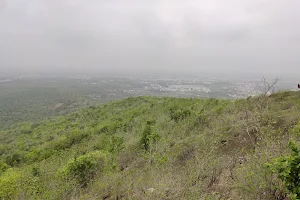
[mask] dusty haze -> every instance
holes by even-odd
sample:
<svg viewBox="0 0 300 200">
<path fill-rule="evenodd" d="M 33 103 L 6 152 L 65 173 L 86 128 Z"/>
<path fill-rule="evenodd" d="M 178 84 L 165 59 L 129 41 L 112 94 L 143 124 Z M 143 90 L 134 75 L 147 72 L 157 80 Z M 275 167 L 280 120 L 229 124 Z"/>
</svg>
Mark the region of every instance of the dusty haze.
<svg viewBox="0 0 300 200">
<path fill-rule="evenodd" d="M 279 74 L 300 74 L 300 23 L 300 0 L 197 0 L 180 1 L 176 0 L 128 0 L 124 1 L 112 0 L 0 0 L 0 73 L 20 72 L 39 73 L 57 72 L 62 73 L 100 73 L 131 74 L 160 74 L 177 73 L 181 74 L 222 73 L 232 74 L 236 73 Z"/>
</svg>

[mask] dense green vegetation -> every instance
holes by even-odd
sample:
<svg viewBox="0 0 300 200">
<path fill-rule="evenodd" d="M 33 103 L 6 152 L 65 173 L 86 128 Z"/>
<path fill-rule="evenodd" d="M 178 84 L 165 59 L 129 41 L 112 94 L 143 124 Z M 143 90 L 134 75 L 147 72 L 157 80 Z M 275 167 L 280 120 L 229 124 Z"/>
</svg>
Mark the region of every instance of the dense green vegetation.
<svg viewBox="0 0 300 200">
<path fill-rule="evenodd" d="M 194 199 L 273 199 L 298 198 L 299 183 L 289 176 L 289 171 L 297 174 L 299 155 L 295 155 L 300 132 L 300 92 L 279 92 L 268 97 L 263 96 L 237 100 L 197 99 L 146 97 L 130 98 L 97 106 L 91 106 L 79 111 L 45 120 L 25 123 L 0 132 L 0 199 Z M 295 142 L 291 153 L 288 145 L 291 138 Z M 294 184 L 291 191 L 290 184 Z"/>
<path fill-rule="evenodd" d="M 33 81 L 16 81 L 12 83 L 4 83 L 0 84 L 0 129 L 7 129 L 12 125 L 26 121 L 37 121 L 53 116 L 62 115 L 80 108 L 84 107 L 86 103 L 86 99 L 84 99 L 84 95 L 80 93 L 80 90 L 70 88 L 70 84 L 68 85 L 50 84 L 46 85 L 45 83 L 37 83 Z"/>
<path fill-rule="evenodd" d="M 49 118 L 49 117 L 58 116 L 72 112 L 88 106 L 105 102 L 114 99 L 118 99 L 126 97 L 122 92 L 118 92 L 116 95 L 112 95 L 109 91 L 110 90 L 116 89 L 116 87 L 111 88 L 104 84 L 100 85 L 83 84 L 77 80 L 63 78 L 51 79 L 44 78 L 38 79 L 31 79 L 18 79 L 11 82 L 3 83 L 0 84 L 0 129 L 6 129 L 15 124 L 30 121 L 38 121 Z"/>
<path fill-rule="evenodd" d="M 299 153 L 300 151 L 296 144 L 292 141 L 290 141 L 289 145 L 291 152 L 291 154 L 287 156 L 283 156 L 277 159 L 275 159 L 275 162 L 271 164 L 270 163 L 266 164 L 272 169 L 273 169 L 273 172 L 278 172 L 279 174 L 279 178 L 283 181 L 284 181 L 286 188 L 290 194 L 290 198 L 293 199 L 299 199 L 300 197 L 300 181 L 299 177 L 300 169 L 300 155 Z"/>
</svg>

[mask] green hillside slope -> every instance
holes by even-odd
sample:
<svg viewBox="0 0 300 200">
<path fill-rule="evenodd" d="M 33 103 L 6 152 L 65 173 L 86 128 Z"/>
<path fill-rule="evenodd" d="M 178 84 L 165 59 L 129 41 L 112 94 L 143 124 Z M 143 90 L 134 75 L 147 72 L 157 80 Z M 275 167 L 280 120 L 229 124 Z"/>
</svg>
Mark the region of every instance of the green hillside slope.
<svg viewBox="0 0 300 200">
<path fill-rule="evenodd" d="M 21 126 L 0 132 L 0 199 L 230 199 L 284 199 L 288 194 L 283 182 L 274 170 L 269 169 L 265 163 L 273 163 L 273 159 L 289 153 L 288 144 L 290 139 L 299 141 L 300 127 L 299 121 L 300 115 L 300 92 L 280 92 L 267 97 L 260 97 L 237 100 L 192 99 L 146 97 L 131 98 L 85 109 L 77 112 L 37 123 L 25 123 Z"/>
</svg>

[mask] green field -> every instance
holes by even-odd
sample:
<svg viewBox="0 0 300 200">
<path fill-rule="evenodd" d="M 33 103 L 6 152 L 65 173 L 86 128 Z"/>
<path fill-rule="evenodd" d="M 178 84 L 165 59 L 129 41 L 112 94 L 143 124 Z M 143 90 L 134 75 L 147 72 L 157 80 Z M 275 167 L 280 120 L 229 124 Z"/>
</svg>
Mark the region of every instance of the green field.
<svg viewBox="0 0 300 200">
<path fill-rule="evenodd" d="M 273 159 L 289 153 L 288 144 L 290 139 L 299 142 L 300 126 L 299 122 L 300 92 L 280 92 L 267 97 L 263 96 L 237 100 L 168 98 L 150 97 L 139 97 L 116 101 L 97 106 L 90 106 L 82 110 L 41 121 L 27 122 L 0 132 L 0 198 L 5 199 L 230 199 L 279 199 L 293 194 L 285 187 L 285 179 L 280 179 L 277 172 L 268 168 L 266 163 L 273 163 Z"/>
</svg>

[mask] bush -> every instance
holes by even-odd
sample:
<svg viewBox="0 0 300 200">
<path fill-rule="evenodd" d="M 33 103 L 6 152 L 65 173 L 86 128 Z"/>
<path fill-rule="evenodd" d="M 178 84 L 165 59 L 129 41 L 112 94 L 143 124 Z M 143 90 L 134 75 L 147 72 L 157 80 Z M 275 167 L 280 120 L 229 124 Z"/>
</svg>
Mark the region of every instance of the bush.
<svg viewBox="0 0 300 200">
<path fill-rule="evenodd" d="M 16 166 L 24 161 L 24 154 L 21 152 L 17 152 L 13 153 L 13 154 L 6 157 L 6 163 L 11 166 Z"/>
<path fill-rule="evenodd" d="M 86 186 L 88 182 L 92 179 L 97 172 L 102 171 L 105 169 L 106 160 L 107 154 L 101 151 L 96 151 L 80 156 L 70 160 L 58 173 L 59 176 L 63 178 L 68 178 L 75 179 L 82 186 Z"/>
<path fill-rule="evenodd" d="M 7 147 L 5 145 L 1 144 L 0 145 L 0 156 L 4 154 L 6 151 Z"/>
<path fill-rule="evenodd" d="M 20 131 L 22 132 L 20 133 L 25 134 L 31 134 L 33 131 L 30 129 L 24 129 Z"/>
<path fill-rule="evenodd" d="M 149 151 L 150 146 L 151 142 L 151 136 L 152 132 L 151 127 L 149 124 L 147 124 L 143 132 L 141 140 L 141 143 L 145 150 L 145 151 Z"/>
<path fill-rule="evenodd" d="M 179 109 L 175 111 L 171 110 L 171 119 L 177 122 L 179 122 L 179 121 L 184 119 L 191 115 L 191 113 L 190 109 L 186 109 L 188 108 L 184 109 Z"/>
<path fill-rule="evenodd" d="M 33 163 L 39 161 L 41 161 L 50 157 L 56 153 L 57 153 L 57 150 L 55 150 L 49 147 L 50 148 L 41 149 L 37 148 L 39 149 L 34 149 L 26 154 L 25 157 L 25 162 L 28 163 Z"/>
<path fill-rule="evenodd" d="M 110 152 L 114 155 L 117 155 L 121 150 L 125 148 L 124 143 L 124 139 L 123 137 L 113 136 L 112 137 L 110 142 L 110 146 L 109 151 Z"/>
<path fill-rule="evenodd" d="M 200 126 L 203 127 L 208 124 L 209 121 L 205 115 L 206 114 L 204 114 L 201 112 L 196 116 L 194 125 L 196 126 Z"/>
<path fill-rule="evenodd" d="M 21 184 L 20 181 L 22 177 L 20 172 L 15 170 L 11 168 L 12 169 L 8 169 L 1 177 L 0 175 L 0 199 L 15 199 L 13 198 L 17 195 L 18 189 L 19 188 Z"/>
<path fill-rule="evenodd" d="M 160 135 L 156 133 L 154 133 L 152 132 L 152 128 L 148 120 L 147 123 L 143 132 L 142 137 L 140 141 L 145 150 L 146 151 L 150 151 L 151 147 L 152 144 L 156 142 L 160 139 Z"/>
<path fill-rule="evenodd" d="M 94 150 L 102 150 L 107 151 L 113 154 L 113 155 L 117 155 L 125 146 L 124 145 L 124 138 L 119 136 L 112 136 L 102 135 L 98 140 L 97 138 L 98 142 L 95 144 L 94 145 Z"/>
<path fill-rule="evenodd" d="M 300 150 L 292 140 L 291 140 L 289 144 L 289 147 L 291 151 L 291 154 L 287 156 L 283 156 L 275 160 L 271 168 L 273 172 L 277 172 L 279 176 L 279 177 L 284 183 L 287 190 L 289 191 L 291 199 L 300 199 Z"/>
<path fill-rule="evenodd" d="M 6 162 L 0 161 L 0 175 L 1 173 L 1 172 L 5 172 L 9 167 L 10 166 L 5 163 Z"/>
<path fill-rule="evenodd" d="M 103 124 L 99 127 L 97 132 L 99 133 L 97 134 L 103 133 L 110 134 L 114 134 L 116 133 L 118 129 L 122 128 L 123 124 L 119 121 L 121 120 L 114 120 L 116 121 L 107 122 Z"/>
<path fill-rule="evenodd" d="M 78 132 L 80 131 L 76 130 L 75 131 L 71 133 L 66 135 L 66 137 L 62 137 L 57 140 L 53 141 L 48 147 L 48 149 L 53 149 L 58 151 L 67 149 L 74 145 L 79 143 L 84 139 L 88 137 L 88 134 L 83 132 Z"/>
</svg>

